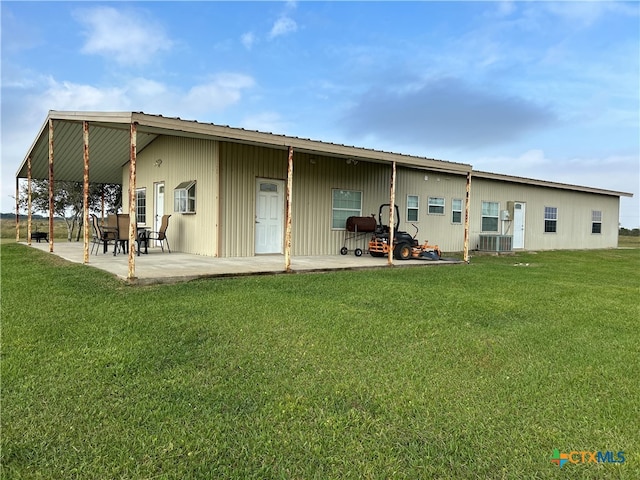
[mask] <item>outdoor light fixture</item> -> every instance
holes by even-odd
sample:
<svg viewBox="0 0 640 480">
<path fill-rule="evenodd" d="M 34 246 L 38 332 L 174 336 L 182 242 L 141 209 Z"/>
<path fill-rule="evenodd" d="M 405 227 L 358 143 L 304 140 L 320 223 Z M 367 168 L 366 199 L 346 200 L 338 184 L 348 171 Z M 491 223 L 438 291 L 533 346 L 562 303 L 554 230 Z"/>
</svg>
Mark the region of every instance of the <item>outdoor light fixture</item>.
<svg viewBox="0 0 640 480">
<path fill-rule="evenodd" d="M 158 159 L 154 162 L 154 166 L 156 167 L 160 167 L 163 162 L 163 160 L 162 159 Z"/>
</svg>

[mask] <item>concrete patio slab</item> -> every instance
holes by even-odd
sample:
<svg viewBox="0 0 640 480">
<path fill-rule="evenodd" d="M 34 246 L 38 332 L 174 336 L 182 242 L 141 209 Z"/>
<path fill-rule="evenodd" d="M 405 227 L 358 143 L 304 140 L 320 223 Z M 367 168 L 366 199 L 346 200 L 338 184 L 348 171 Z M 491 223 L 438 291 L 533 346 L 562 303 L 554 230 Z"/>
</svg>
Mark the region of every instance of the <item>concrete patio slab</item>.
<svg viewBox="0 0 640 480">
<path fill-rule="evenodd" d="M 284 255 L 262 255 L 251 257 L 218 258 L 175 252 L 162 252 L 159 247 L 149 248 L 149 253 L 135 257 L 135 279 L 127 279 L 128 271 L 128 255 L 124 254 L 113 255 L 113 249 L 106 253 L 91 254 L 86 265 L 103 270 L 131 283 L 144 285 L 160 283 L 173 283 L 211 277 L 233 277 L 237 276 L 285 273 Z M 365 254 L 360 257 L 352 255 L 316 256 L 300 256 L 292 257 L 291 264 L 292 273 L 379 268 L 388 268 L 387 258 L 376 258 Z M 83 263 L 83 243 L 62 241 L 54 243 L 54 254 L 73 263 Z M 463 262 L 459 260 L 446 260 L 434 261 L 412 260 L 402 261 L 394 260 L 394 267 L 400 268 L 458 264 Z M 33 243 L 30 247 L 49 252 L 49 243 Z"/>
</svg>

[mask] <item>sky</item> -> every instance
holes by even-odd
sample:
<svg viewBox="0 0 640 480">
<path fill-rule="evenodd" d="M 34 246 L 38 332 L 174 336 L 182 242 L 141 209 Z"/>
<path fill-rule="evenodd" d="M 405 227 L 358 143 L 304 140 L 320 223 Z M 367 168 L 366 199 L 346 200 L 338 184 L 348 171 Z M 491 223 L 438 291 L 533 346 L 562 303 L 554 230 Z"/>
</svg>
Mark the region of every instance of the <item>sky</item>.
<svg viewBox="0 0 640 480">
<path fill-rule="evenodd" d="M 15 174 L 50 110 L 136 111 L 469 164 L 478 170 L 634 193 L 634 198 L 621 198 L 620 225 L 632 229 L 640 225 L 640 2 L 597 1 L 393 2 L 22 2 L 1 1 L 1 180 L 0 211 L 14 211 Z"/>
</svg>

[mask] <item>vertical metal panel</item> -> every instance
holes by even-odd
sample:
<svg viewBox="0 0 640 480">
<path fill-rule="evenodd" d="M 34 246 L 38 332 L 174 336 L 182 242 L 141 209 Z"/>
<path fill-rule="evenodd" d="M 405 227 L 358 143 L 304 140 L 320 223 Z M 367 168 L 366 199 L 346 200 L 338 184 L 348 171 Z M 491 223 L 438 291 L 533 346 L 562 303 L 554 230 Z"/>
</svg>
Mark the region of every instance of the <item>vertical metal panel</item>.
<svg viewBox="0 0 640 480">
<path fill-rule="evenodd" d="M 145 222 L 147 228 L 153 229 L 153 213 L 155 209 L 154 183 L 165 182 L 165 196 L 164 213 L 172 215 L 169 221 L 167 236 L 173 251 L 178 251 L 202 255 L 215 256 L 218 251 L 219 198 L 218 153 L 216 141 L 185 138 L 160 136 L 137 155 L 137 188 L 145 188 L 147 196 L 147 211 Z M 174 212 L 173 191 L 179 183 L 190 180 L 196 180 L 196 214 L 182 214 Z M 155 166 L 158 159 L 163 160 L 159 166 Z M 128 183 L 127 179 L 123 178 L 125 188 Z"/>
<path fill-rule="evenodd" d="M 254 255 L 255 247 L 255 191 L 257 178 L 268 178 L 282 180 L 287 179 L 287 151 L 260 147 L 222 142 L 220 146 L 220 182 L 221 198 L 220 202 L 221 256 L 225 257 L 248 256 Z M 293 189 L 297 188 L 297 175 L 293 182 Z M 295 237 L 292 237 L 292 246 L 296 243 Z"/>
<path fill-rule="evenodd" d="M 525 203 L 525 246 L 527 250 L 569 249 L 612 248 L 617 247 L 619 197 L 584 192 L 580 192 L 486 179 L 475 177 L 473 191 L 474 201 L 471 205 L 471 248 L 476 248 L 481 232 L 481 205 L 483 201 L 499 202 L 499 211 L 507 210 L 507 202 L 513 201 Z M 544 233 L 544 210 L 545 206 L 558 207 L 557 233 Z M 591 234 L 591 210 L 603 211 L 602 234 Z M 510 234 L 511 222 L 498 222 L 505 227 L 505 234 Z"/>
<path fill-rule="evenodd" d="M 466 194 L 466 179 L 465 175 L 447 174 L 425 170 L 403 168 L 398 171 L 398 185 L 397 202 L 401 215 L 400 229 L 414 235 L 415 231 L 414 224 L 419 230 L 417 237 L 420 243 L 427 241 L 431 244 L 436 244 L 444 251 L 463 251 L 464 243 L 464 223 L 452 224 L 452 218 L 451 207 L 453 199 L 465 200 Z M 418 222 L 407 222 L 407 195 L 417 195 L 419 199 Z M 444 198 L 445 202 L 444 214 L 428 214 L 428 201 L 429 197 Z"/>
</svg>

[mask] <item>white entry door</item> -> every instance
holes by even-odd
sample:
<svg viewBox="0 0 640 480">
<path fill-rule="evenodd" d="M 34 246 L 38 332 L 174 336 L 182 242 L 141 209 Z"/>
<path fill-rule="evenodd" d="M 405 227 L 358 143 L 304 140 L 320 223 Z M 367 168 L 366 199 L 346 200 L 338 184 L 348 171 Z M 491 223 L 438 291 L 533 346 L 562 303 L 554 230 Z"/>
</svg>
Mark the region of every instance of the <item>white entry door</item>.
<svg viewBox="0 0 640 480">
<path fill-rule="evenodd" d="M 256 207 L 255 230 L 255 254 L 283 253 L 284 217 L 284 190 L 285 186 L 284 181 L 280 180 L 262 179 L 257 179 L 256 186 Z"/>
<path fill-rule="evenodd" d="M 157 233 L 160 229 L 163 215 L 164 215 L 164 201 L 165 185 L 162 181 L 162 183 L 155 183 L 154 185 L 155 209 L 153 226 L 153 230 Z M 156 246 L 160 246 L 160 242 L 156 241 Z"/>
<path fill-rule="evenodd" d="M 513 240 L 512 247 L 515 249 L 524 249 L 525 223 L 525 203 L 516 202 L 514 203 L 513 226 Z"/>
</svg>

